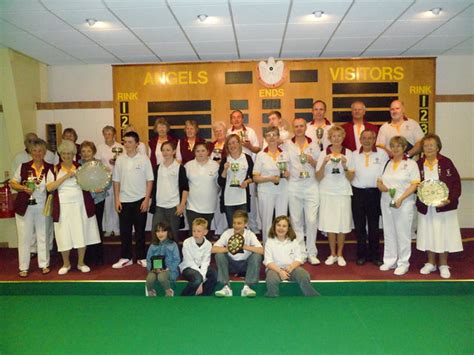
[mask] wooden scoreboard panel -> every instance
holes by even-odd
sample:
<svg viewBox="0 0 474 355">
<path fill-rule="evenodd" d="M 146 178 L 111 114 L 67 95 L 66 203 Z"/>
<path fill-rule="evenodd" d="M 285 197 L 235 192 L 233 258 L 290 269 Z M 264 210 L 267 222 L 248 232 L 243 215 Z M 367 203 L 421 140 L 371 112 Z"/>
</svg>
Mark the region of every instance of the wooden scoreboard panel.
<svg viewBox="0 0 474 355">
<path fill-rule="evenodd" d="M 156 118 L 165 117 L 171 125 L 175 136 L 181 137 L 185 119 L 194 119 L 200 124 L 200 135 L 208 140 L 212 138 L 212 122 L 223 121 L 229 125 L 229 115 L 232 110 L 239 109 L 243 112 L 245 121 L 260 134 L 268 122 L 268 112 L 278 109 L 289 124 L 294 117 L 302 117 L 310 121 L 312 101 L 322 98 L 327 104 L 327 118 L 339 124 L 350 120 L 350 104 L 356 100 L 362 100 L 367 108 L 366 120 L 380 125 L 390 119 L 389 106 L 391 101 L 398 98 L 405 103 L 407 116 L 420 122 L 424 132 L 434 132 L 435 58 L 391 58 L 387 59 L 358 59 L 284 60 L 284 75 L 282 81 L 272 87 L 259 80 L 257 66 L 259 61 L 177 63 L 137 65 L 113 65 L 114 107 L 116 128 L 120 130 L 125 124 L 133 124 L 142 139 L 146 143 L 153 134 L 152 127 Z"/>
</svg>

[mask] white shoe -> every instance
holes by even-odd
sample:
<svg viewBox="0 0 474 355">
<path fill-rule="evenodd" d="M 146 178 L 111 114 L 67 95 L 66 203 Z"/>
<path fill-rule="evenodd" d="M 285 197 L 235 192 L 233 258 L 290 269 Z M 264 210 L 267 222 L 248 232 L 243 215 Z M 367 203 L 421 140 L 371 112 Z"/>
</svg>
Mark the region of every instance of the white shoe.
<svg viewBox="0 0 474 355">
<path fill-rule="evenodd" d="M 143 267 L 146 268 L 147 266 L 147 260 L 145 259 L 141 259 L 137 261 L 137 265 L 138 264 Z"/>
<path fill-rule="evenodd" d="M 89 267 L 86 265 L 77 265 L 77 269 L 83 273 L 87 273 L 91 271 L 90 267 Z"/>
<path fill-rule="evenodd" d="M 341 256 L 337 258 L 337 264 L 342 267 L 346 266 L 347 264 L 344 258 L 344 257 Z"/>
<path fill-rule="evenodd" d="M 382 264 L 379 268 L 380 271 L 388 271 L 395 268 L 394 266 L 391 266 L 384 263 L 385 264 Z"/>
<path fill-rule="evenodd" d="M 116 269 L 120 269 L 124 267 L 129 266 L 133 264 L 133 260 L 125 258 L 121 258 L 119 261 L 112 265 L 112 268 Z"/>
<path fill-rule="evenodd" d="M 222 289 L 215 292 L 215 296 L 218 297 L 232 297 L 233 293 L 232 294 L 232 289 L 227 285 L 225 285 Z"/>
<path fill-rule="evenodd" d="M 244 286 L 241 292 L 241 296 L 244 297 L 249 297 L 251 298 L 256 296 L 256 292 L 247 285 L 244 285 Z"/>
<path fill-rule="evenodd" d="M 71 267 L 71 266 L 66 267 L 64 266 L 60 268 L 58 272 L 58 275 L 64 275 L 68 273 L 70 271 Z"/>
<path fill-rule="evenodd" d="M 420 270 L 420 274 L 427 275 L 435 271 L 436 271 L 436 266 L 430 263 L 426 263 Z"/>
<path fill-rule="evenodd" d="M 396 268 L 394 272 L 394 275 L 399 276 L 401 276 L 407 273 L 409 269 L 407 266 L 400 266 Z"/>
<path fill-rule="evenodd" d="M 328 265 L 332 265 L 337 262 L 338 258 L 337 256 L 331 256 L 331 255 L 326 259 L 325 264 Z"/>
<path fill-rule="evenodd" d="M 315 256 L 309 256 L 308 259 L 310 264 L 313 265 L 318 265 L 320 264 L 320 260 Z"/>
<path fill-rule="evenodd" d="M 446 265 L 441 265 L 440 267 L 439 265 L 440 276 L 443 278 L 447 279 L 451 277 L 451 274 L 449 270 L 450 267 Z"/>
</svg>

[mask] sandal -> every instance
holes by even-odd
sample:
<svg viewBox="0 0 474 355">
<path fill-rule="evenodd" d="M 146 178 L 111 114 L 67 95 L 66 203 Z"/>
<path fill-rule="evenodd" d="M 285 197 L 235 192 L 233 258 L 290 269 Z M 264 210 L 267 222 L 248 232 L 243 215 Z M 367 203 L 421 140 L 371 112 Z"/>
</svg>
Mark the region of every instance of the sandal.
<svg viewBox="0 0 474 355">
<path fill-rule="evenodd" d="M 26 278 L 28 275 L 28 270 L 23 270 L 19 272 L 19 276 L 23 278 Z"/>
<path fill-rule="evenodd" d="M 49 267 L 43 267 L 41 271 L 43 275 L 44 275 L 48 274 L 51 270 L 50 271 Z"/>
</svg>

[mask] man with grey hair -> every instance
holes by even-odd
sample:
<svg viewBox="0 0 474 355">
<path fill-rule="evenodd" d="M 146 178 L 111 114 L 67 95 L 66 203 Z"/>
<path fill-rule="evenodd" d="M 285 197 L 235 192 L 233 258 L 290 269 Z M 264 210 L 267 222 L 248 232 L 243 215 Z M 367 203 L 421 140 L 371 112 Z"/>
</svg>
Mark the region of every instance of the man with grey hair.
<svg viewBox="0 0 474 355">
<path fill-rule="evenodd" d="M 342 126 L 346 133 L 343 143 L 343 146 L 347 149 L 354 151 L 361 149 L 360 134 L 365 130 L 369 130 L 374 132 L 376 137 L 378 129 L 377 126 L 369 123 L 365 120 L 366 108 L 365 104 L 361 101 L 357 100 L 359 101 L 354 101 L 351 105 L 351 110 L 352 120 Z"/>
</svg>

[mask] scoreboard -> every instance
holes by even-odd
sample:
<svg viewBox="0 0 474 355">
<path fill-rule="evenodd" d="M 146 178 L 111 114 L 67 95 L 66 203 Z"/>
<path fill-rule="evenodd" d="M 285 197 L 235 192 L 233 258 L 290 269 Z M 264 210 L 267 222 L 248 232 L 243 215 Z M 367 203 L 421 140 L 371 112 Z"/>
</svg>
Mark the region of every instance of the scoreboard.
<svg viewBox="0 0 474 355">
<path fill-rule="evenodd" d="M 294 117 L 301 117 L 311 121 L 312 102 L 319 98 L 327 103 L 327 118 L 336 123 L 343 123 L 351 120 L 350 109 L 351 103 L 356 100 L 362 100 L 367 107 L 366 120 L 378 125 L 390 120 L 389 105 L 392 100 L 399 99 L 404 102 L 407 116 L 418 121 L 425 133 L 434 131 L 435 64 L 435 58 L 417 58 L 343 59 L 279 60 L 275 64 L 271 59 L 262 61 L 243 61 L 113 65 L 114 104 L 115 126 L 119 130 L 129 123 L 135 127 L 142 141 L 146 142 L 155 134 L 152 130 L 155 119 L 162 116 L 168 120 L 175 136 L 182 137 L 185 119 L 195 119 L 200 127 L 199 135 L 207 139 L 212 139 L 212 122 L 223 121 L 229 126 L 229 115 L 232 110 L 239 109 L 244 113 L 244 121 L 261 134 L 268 123 L 268 113 L 272 110 L 279 110 L 289 126 Z M 280 77 L 274 80 L 274 75 L 278 66 Z"/>
</svg>

